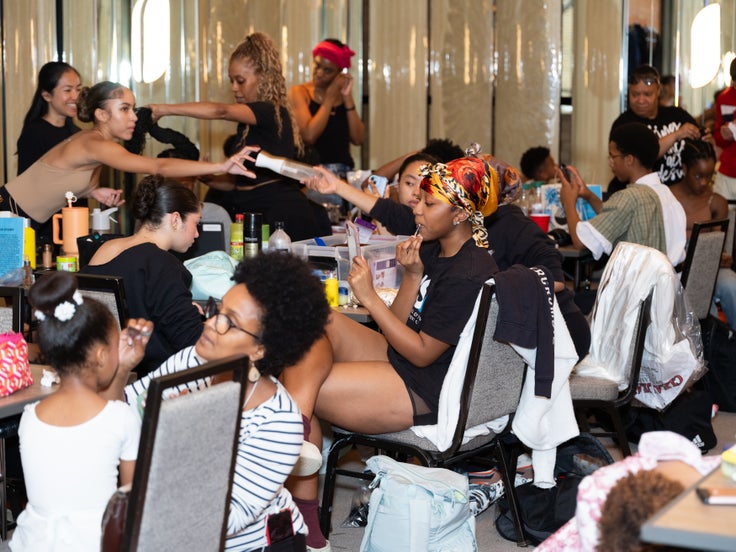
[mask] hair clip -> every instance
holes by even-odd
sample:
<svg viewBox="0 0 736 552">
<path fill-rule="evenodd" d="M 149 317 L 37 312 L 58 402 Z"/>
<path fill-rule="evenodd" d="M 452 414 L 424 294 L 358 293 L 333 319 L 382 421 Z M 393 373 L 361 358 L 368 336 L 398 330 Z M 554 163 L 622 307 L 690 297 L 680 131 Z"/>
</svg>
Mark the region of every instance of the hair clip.
<svg viewBox="0 0 736 552">
<path fill-rule="evenodd" d="M 468 146 L 464 151 L 466 157 L 475 157 L 479 154 L 481 150 L 481 146 L 476 142 L 471 142 Z"/>
</svg>

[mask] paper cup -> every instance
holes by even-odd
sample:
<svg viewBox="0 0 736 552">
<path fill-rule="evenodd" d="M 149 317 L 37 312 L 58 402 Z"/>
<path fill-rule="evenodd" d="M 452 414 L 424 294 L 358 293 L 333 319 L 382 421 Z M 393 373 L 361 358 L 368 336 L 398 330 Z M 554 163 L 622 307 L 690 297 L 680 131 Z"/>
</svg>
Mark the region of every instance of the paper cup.
<svg viewBox="0 0 736 552">
<path fill-rule="evenodd" d="M 543 232 L 547 233 L 549 230 L 550 218 L 550 214 L 544 213 L 533 213 L 529 215 L 530 219 L 536 223 L 540 227 Z"/>
</svg>

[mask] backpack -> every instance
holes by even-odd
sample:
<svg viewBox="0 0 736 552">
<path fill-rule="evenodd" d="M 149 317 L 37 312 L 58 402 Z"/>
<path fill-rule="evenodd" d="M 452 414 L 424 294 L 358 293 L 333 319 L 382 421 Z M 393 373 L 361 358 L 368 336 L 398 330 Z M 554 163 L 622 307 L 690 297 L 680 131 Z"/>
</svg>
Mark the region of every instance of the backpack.
<svg viewBox="0 0 736 552">
<path fill-rule="evenodd" d="M 468 477 L 444 468 L 432 468 L 399 462 L 388 457 L 378 455 L 367 460 L 366 465 L 376 476 L 370 487 L 375 487 L 370 497 L 367 523 L 359 552 L 361 552 L 476 552 L 475 521 L 468 504 Z"/>
<path fill-rule="evenodd" d="M 519 514 L 528 541 L 535 546 L 539 544 L 557 530 L 574 516 L 577 502 L 577 489 L 582 479 L 599 467 L 613 463 L 613 459 L 604 446 L 593 436 L 587 433 L 582 434 L 558 446 L 557 450 L 555 470 L 556 486 L 548 489 L 538 488 L 531 482 L 516 487 L 515 492 Z M 498 515 L 495 522 L 498 532 L 504 539 L 516 542 L 517 536 L 505 494 L 498 502 Z"/>
<path fill-rule="evenodd" d="M 720 410 L 728 412 L 736 412 L 736 333 L 725 324 L 711 316 L 708 321 L 703 324 L 704 357 L 708 366 L 708 370 L 701 380 L 705 389 L 711 394 L 713 401 L 718 405 Z"/>
<path fill-rule="evenodd" d="M 670 431 L 680 434 L 694 443 L 700 450 L 704 454 L 714 447 L 717 441 L 712 424 L 712 413 L 713 399 L 709 392 L 696 386 L 684 392 L 669 404 L 666 409 L 660 412 L 649 408 L 632 407 L 629 411 L 626 423 L 626 434 L 631 441 L 638 443 L 642 433 L 653 431 Z"/>
</svg>

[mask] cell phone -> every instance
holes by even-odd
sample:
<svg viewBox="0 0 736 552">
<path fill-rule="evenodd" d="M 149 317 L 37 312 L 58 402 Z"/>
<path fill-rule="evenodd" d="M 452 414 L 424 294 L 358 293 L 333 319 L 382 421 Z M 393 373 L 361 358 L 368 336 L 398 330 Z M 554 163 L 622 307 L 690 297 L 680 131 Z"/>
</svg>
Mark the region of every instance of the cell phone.
<svg viewBox="0 0 736 552">
<path fill-rule="evenodd" d="M 563 175 L 568 182 L 571 182 L 571 174 L 569 169 L 564 163 L 559 165 L 559 167 Z"/>
<path fill-rule="evenodd" d="M 386 187 L 388 183 L 388 179 L 386 177 L 378 175 L 371 175 L 368 180 L 375 186 L 376 190 L 381 197 L 383 197 L 385 193 Z"/>
<path fill-rule="evenodd" d="M 267 528 L 266 535 L 269 546 L 275 543 L 281 542 L 294 537 L 291 510 L 289 509 L 285 509 L 276 514 L 269 515 L 267 518 Z"/>
</svg>

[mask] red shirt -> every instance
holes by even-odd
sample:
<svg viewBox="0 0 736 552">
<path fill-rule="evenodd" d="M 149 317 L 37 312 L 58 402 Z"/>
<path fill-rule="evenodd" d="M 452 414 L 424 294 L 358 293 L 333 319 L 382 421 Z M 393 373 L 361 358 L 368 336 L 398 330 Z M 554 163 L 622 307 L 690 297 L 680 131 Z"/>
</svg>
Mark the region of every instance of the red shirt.
<svg viewBox="0 0 736 552">
<path fill-rule="evenodd" d="M 719 173 L 732 178 L 736 178 L 736 141 L 732 140 L 726 140 L 721 136 L 720 129 L 721 127 L 734 119 L 733 115 L 736 110 L 736 89 L 732 86 L 722 92 L 716 99 L 716 118 L 714 136 L 717 145 L 723 149 L 720 159 Z"/>
</svg>

